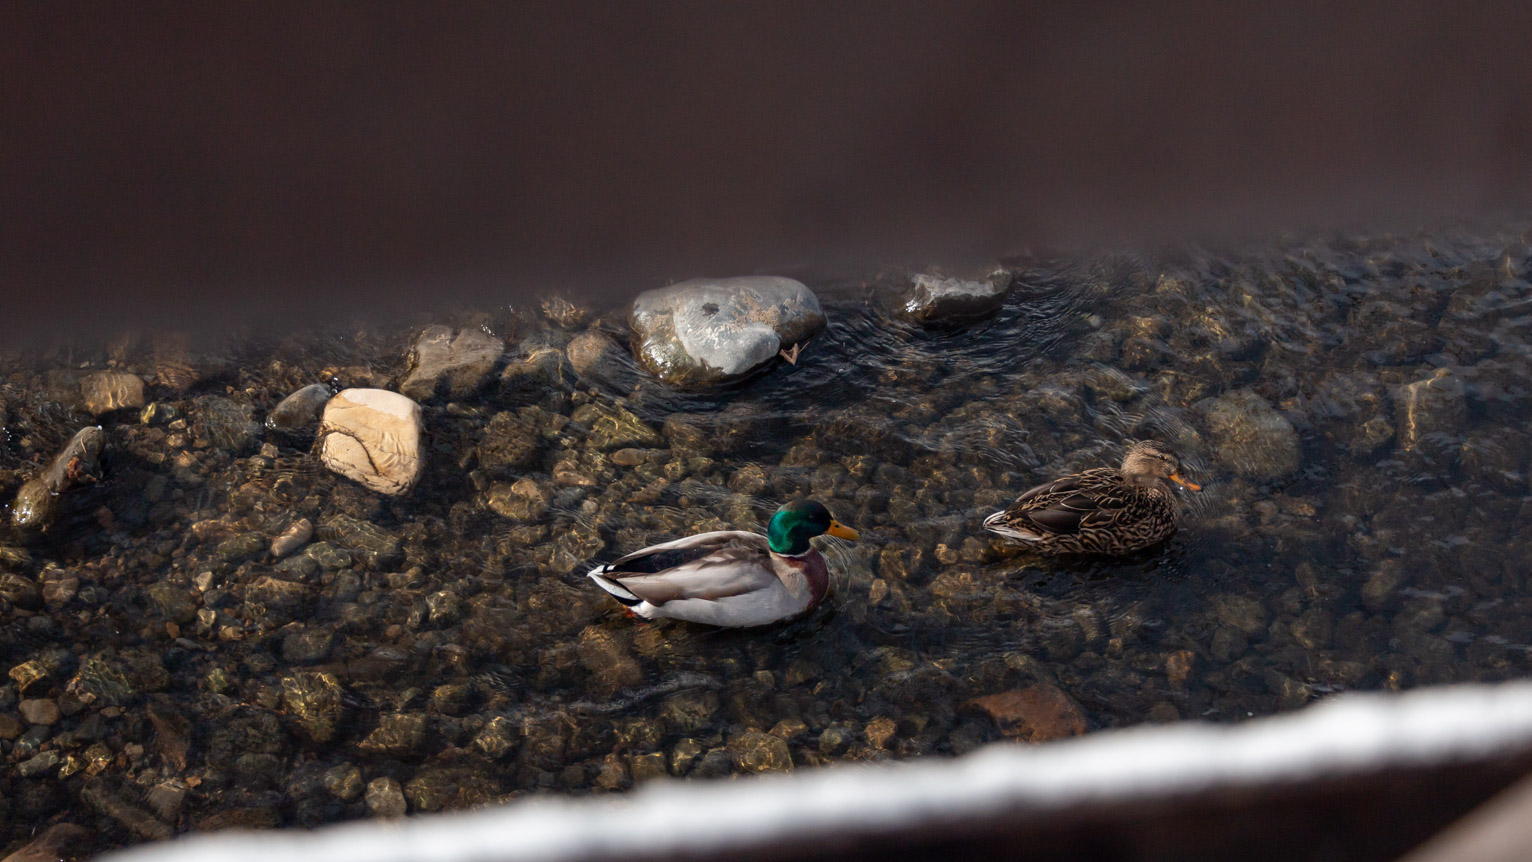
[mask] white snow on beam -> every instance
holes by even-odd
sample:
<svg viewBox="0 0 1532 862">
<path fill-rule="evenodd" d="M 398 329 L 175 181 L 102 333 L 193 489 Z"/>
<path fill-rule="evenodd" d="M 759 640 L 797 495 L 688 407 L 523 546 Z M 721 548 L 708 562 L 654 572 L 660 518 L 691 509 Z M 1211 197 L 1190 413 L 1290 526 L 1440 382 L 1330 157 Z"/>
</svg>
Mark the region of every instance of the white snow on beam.
<svg viewBox="0 0 1532 862">
<path fill-rule="evenodd" d="M 1193 792 L 1217 786 L 1251 785 L 1340 776 L 1391 766 L 1416 766 L 1480 759 L 1499 752 L 1532 747 L 1532 681 L 1417 690 L 1403 695 L 1345 694 L 1297 712 L 1231 725 L 1186 723 L 1113 730 L 1040 746 L 992 745 L 960 758 L 877 764 L 842 764 L 785 775 L 769 775 L 729 781 L 657 781 L 621 796 L 540 797 L 474 811 L 337 825 L 309 831 L 217 832 L 135 847 L 107 857 L 114 862 L 310 862 L 558 860 L 651 853 L 716 852 L 756 845 L 782 835 L 796 839 L 841 838 L 923 823 L 955 822 L 1001 812 L 1013 817 L 1045 815 L 1086 802 L 1119 802 Z"/>
</svg>

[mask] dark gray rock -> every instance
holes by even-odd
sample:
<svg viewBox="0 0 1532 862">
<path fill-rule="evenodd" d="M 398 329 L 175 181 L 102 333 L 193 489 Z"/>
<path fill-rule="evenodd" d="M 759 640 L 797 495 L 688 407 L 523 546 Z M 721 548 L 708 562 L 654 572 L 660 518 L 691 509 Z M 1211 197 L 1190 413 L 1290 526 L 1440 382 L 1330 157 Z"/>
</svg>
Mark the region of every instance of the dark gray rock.
<svg viewBox="0 0 1532 862">
<path fill-rule="evenodd" d="M 508 476 L 535 465 L 540 452 L 540 436 L 537 428 L 510 412 L 499 412 L 492 417 L 482 433 L 476 450 L 480 469 L 497 476 Z"/>
<path fill-rule="evenodd" d="M 183 625 L 195 618 L 197 609 L 196 603 L 189 594 L 186 588 L 176 584 L 162 581 L 151 585 L 145 590 L 145 595 L 151 608 L 164 619 Z"/>
<path fill-rule="evenodd" d="M 1010 273 L 1001 270 L 975 277 L 949 276 L 935 271 L 911 275 L 893 297 L 896 311 L 907 319 L 928 326 L 957 326 L 992 314 L 1003 305 L 1012 288 L 1013 281 Z"/>
<path fill-rule="evenodd" d="M 584 380 L 617 389 L 630 389 L 637 378 L 622 348 L 613 338 L 598 330 L 592 329 L 578 335 L 569 342 L 566 352 L 571 367 Z"/>
<path fill-rule="evenodd" d="M 316 383 L 303 387 L 284 398 L 268 415 L 265 422 L 267 428 L 294 435 L 311 434 L 317 429 L 324 406 L 333 394 L 328 386 Z"/>
</svg>

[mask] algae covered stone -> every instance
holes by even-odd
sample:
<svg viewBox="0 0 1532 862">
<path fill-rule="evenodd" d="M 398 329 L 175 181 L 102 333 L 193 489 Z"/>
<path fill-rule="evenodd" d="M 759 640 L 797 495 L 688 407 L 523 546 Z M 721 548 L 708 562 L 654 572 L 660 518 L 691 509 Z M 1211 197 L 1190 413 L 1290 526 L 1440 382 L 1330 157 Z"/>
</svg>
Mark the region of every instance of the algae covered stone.
<svg viewBox="0 0 1532 862">
<path fill-rule="evenodd" d="M 419 480 L 424 465 L 421 450 L 422 421 L 420 405 L 403 395 L 379 389 L 346 389 L 334 396 L 325 407 L 320 431 L 322 461 L 329 469 L 378 493 L 396 495 L 408 494 Z"/>
<path fill-rule="evenodd" d="M 630 316 L 636 357 L 642 366 L 666 382 L 682 386 L 700 386 L 740 379 L 776 358 L 779 351 L 806 341 L 824 329 L 826 321 L 816 296 L 803 284 L 789 278 L 762 276 L 717 279 L 694 279 L 641 294 L 634 303 Z"/>
</svg>

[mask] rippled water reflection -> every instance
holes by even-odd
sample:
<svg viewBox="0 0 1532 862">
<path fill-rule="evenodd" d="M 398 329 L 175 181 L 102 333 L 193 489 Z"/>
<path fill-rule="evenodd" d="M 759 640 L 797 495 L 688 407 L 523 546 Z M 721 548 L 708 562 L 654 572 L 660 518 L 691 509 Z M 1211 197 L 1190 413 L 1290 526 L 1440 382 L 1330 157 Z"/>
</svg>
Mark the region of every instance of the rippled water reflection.
<svg viewBox="0 0 1532 862">
<path fill-rule="evenodd" d="M 565 364 L 530 387 L 521 378 L 459 403 L 428 405 L 429 477 L 411 498 L 383 501 L 314 467 L 303 441 L 268 434 L 231 454 L 197 424 L 229 402 L 261 418 L 283 395 L 318 379 L 377 386 L 398 379 L 417 325 L 235 339 L 168 359 L 149 336 L 5 358 L 5 498 L 87 418 L 71 402 L 75 374 L 112 363 L 150 379 L 150 399 L 173 407 L 186 429 L 113 414 L 106 481 L 78 494 L 49 538 L 7 552 L 5 569 L 38 586 L 77 577 L 78 593 L 43 601 L 12 582 L 3 597 L 6 669 L 66 651 L 50 675 L 0 687 L 0 716 L 18 716 L 21 698 L 54 700 L 67 711 L 51 728 L 0 735 L 0 810 L 16 843 L 25 823 L 70 817 L 96 822 L 115 841 L 139 841 L 114 799 L 174 828 L 315 823 L 376 814 L 392 780 L 412 811 L 451 808 L 521 792 L 615 790 L 659 774 L 712 776 L 841 760 L 954 754 L 1005 736 L 1072 732 L 1068 718 L 997 715 L 989 696 L 1036 687 L 1063 692 L 1090 730 L 1174 718 L 1226 721 L 1293 708 L 1333 692 L 1512 677 L 1525 673 L 1532 615 L 1524 591 L 1528 569 L 1529 245 L 1522 226 L 1409 235 L 1295 239 L 1257 247 L 1015 261 L 1019 285 L 1000 314 L 957 330 L 927 331 L 892 318 L 875 283 L 809 278 L 831 322 L 798 361 L 729 389 L 681 394 L 646 379 L 630 364 L 605 381 L 580 380 Z M 831 599 L 806 618 L 768 631 L 740 632 L 632 620 L 583 578 L 585 568 L 647 543 L 711 528 L 760 528 L 781 499 L 806 495 L 820 499 L 865 539 L 823 542 L 834 576 Z M 1028 487 L 1064 472 L 1118 462 L 1130 441 L 1148 436 L 1176 445 L 1203 493 L 1182 496 L 1184 528 L 1163 546 L 1118 560 L 1037 559 L 988 538 L 979 521 Z M 324 524 L 339 513 L 382 527 L 398 546 L 375 561 L 360 547 L 306 573 L 222 550 L 230 537 L 275 535 L 297 513 Z M 536 481 L 548 505 L 520 519 L 495 514 L 486 503 L 497 481 L 474 457 L 492 415 L 505 410 L 535 426 L 536 455 L 514 474 Z M 530 308 L 446 315 L 507 337 L 514 355 L 555 350 L 588 325 L 625 338 L 622 307 L 565 329 Z M 664 434 L 665 445 L 618 466 L 566 417 L 582 403 L 619 404 Z M 1209 417 L 1251 392 L 1285 422 L 1232 432 Z M 1284 468 L 1284 423 L 1297 439 L 1297 468 Z M 331 526 L 320 535 L 342 549 L 358 541 Z"/>
</svg>

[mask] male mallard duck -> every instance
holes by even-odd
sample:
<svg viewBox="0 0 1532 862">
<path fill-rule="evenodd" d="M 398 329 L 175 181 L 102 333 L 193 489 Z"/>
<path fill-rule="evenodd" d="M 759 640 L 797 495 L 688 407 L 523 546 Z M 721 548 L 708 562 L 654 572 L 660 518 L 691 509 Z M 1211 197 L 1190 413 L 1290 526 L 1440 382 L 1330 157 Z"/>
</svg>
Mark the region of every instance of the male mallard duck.
<svg viewBox="0 0 1532 862">
<path fill-rule="evenodd" d="M 836 522 L 822 503 L 807 501 L 785 504 L 772 516 L 766 536 L 744 531 L 709 532 L 645 548 L 588 572 L 589 577 L 635 614 L 647 618 L 670 618 L 728 627 L 760 626 L 789 618 L 818 605 L 828 591 L 828 570 L 822 555 L 809 544 L 812 537 L 824 534 L 855 540 L 859 533 Z"/>
<path fill-rule="evenodd" d="M 1119 469 L 1099 468 L 1064 477 L 1024 492 L 1011 506 L 984 519 L 985 528 L 1007 538 L 1026 543 L 1030 549 L 1047 554 L 1089 553 L 1119 555 L 1146 548 L 1167 538 L 1177 529 L 1178 517 L 1170 481 L 1194 491 L 1202 488 L 1182 477 L 1179 457 L 1162 443 L 1147 441 L 1132 446 Z"/>
</svg>

